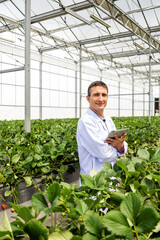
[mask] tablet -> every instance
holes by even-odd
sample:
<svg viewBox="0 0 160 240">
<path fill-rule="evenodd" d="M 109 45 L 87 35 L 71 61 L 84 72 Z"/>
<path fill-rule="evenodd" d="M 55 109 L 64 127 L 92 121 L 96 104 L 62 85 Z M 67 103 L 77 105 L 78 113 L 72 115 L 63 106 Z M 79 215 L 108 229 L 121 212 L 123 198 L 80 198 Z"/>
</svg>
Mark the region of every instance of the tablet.
<svg viewBox="0 0 160 240">
<path fill-rule="evenodd" d="M 110 132 L 107 138 L 110 137 L 111 138 L 115 138 L 114 135 L 115 134 L 117 134 L 118 137 L 121 137 L 125 132 L 126 134 L 126 131 L 130 130 L 127 128 L 124 129 L 114 130 Z"/>
</svg>

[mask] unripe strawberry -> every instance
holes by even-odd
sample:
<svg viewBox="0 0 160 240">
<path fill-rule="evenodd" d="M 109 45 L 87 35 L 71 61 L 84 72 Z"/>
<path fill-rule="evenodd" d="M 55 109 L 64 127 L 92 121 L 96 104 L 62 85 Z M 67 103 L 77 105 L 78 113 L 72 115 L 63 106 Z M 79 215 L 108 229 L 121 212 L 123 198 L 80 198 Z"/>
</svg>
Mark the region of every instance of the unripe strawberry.
<svg viewBox="0 0 160 240">
<path fill-rule="evenodd" d="M 11 212 L 14 213 L 14 208 L 13 209 L 12 207 Z"/>
<path fill-rule="evenodd" d="M 1 207 L 2 210 L 6 210 L 7 208 L 8 207 L 4 204 L 2 204 Z"/>
</svg>

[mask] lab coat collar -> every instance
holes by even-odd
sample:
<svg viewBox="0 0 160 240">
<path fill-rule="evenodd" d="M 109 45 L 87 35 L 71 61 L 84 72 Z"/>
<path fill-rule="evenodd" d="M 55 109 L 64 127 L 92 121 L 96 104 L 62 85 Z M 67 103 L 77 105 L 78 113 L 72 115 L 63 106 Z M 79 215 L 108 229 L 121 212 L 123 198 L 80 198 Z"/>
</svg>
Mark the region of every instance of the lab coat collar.
<svg viewBox="0 0 160 240">
<path fill-rule="evenodd" d="M 87 113 L 90 115 L 94 116 L 96 119 L 96 120 L 100 122 L 103 121 L 103 118 L 96 113 L 94 111 L 89 108 L 88 107 Z"/>
</svg>

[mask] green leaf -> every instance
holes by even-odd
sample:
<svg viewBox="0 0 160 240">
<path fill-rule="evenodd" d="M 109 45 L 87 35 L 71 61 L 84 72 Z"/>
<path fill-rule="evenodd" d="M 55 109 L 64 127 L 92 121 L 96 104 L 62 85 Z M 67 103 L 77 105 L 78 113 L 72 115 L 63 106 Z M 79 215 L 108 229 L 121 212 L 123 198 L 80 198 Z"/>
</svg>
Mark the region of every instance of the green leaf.
<svg viewBox="0 0 160 240">
<path fill-rule="evenodd" d="M 44 196 L 42 193 L 35 193 L 32 197 L 32 206 L 39 211 L 44 211 L 45 213 L 48 209 L 48 205 Z"/>
<path fill-rule="evenodd" d="M 15 163 L 16 164 L 19 160 L 21 156 L 21 153 L 19 153 L 15 155 L 12 157 L 12 163 Z"/>
<path fill-rule="evenodd" d="M 69 231 L 61 231 L 57 232 L 54 232 L 50 234 L 48 240 L 71 240 L 73 236 L 73 234 Z"/>
<path fill-rule="evenodd" d="M 36 160 L 41 160 L 42 159 L 41 155 L 35 154 L 34 157 Z"/>
<path fill-rule="evenodd" d="M 6 212 L 6 210 L 4 210 L 3 221 L 3 226 L 10 232 L 12 232 L 12 229 L 9 222 Z"/>
<path fill-rule="evenodd" d="M 156 226 L 158 224 L 159 218 L 158 212 L 153 208 L 149 207 L 145 207 L 142 211 L 138 219 L 138 227 L 137 225 L 136 230 L 140 233 L 148 233 L 152 231 Z"/>
<path fill-rule="evenodd" d="M 133 235 L 132 231 L 125 216 L 120 212 L 115 210 L 113 210 L 109 212 L 103 217 L 102 222 L 105 228 L 106 226 L 110 232 L 111 231 L 114 234 L 122 236 L 129 236 Z"/>
<path fill-rule="evenodd" d="M 87 211 L 86 215 L 85 216 L 85 226 L 86 228 L 89 232 L 98 236 L 101 233 L 102 229 L 102 221 L 99 215 L 93 211 L 89 211 L 91 210 Z"/>
<path fill-rule="evenodd" d="M 71 240 L 82 240 L 82 237 L 80 236 L 76 236 L 76 235 L 72 237 Z"/>
<path fill-rule="evenodd" d="M 146 177 L 142 179 L 141 184 L 142 185 L 143 185 L 147 186 L 148 190 L 150 190 L 154 189 L 154 185 L 152 181 Z"/>
<path fill-rule="evenodd" d="M 119 192 L 115 192 L 113 191 L 109 194 L 111 194 L 111 198 L 116 201 L 119 201 L 120 202 L 125 199 L 125 194 Z"/>
<path fill-rule="evenodd" d="M 85 202 L 77 198 L 76 197 L 75 201 L 77 204 L 76 209 L 83 217 L 84 215 L 88 209 L 87 203 L 86 205 Z"/>
<path fill-rule="evenodd" d="M 13 192 L 10 190 L 6 190 L 4 194 L 5 197 L 7 197 Z"/>
<path fill-rule="evenodd" d="M 159 150 L 157 151 L 156 152 L 152 157 L 151 160 L 153 162 L 160 162 L 160 150 Z"/>
<path fill-rule="evenodd" d="M 82 240 L 99 240 L 97 237 L 89 233 L 85 233 L 87 234 L 83 235 Z"/>
<path fill-rule="evenodd" d="M 100 189 L 105 189 L 104 183 L 105 181 L 105 177 L 104 172 L 101 172 L 101 171 L 97 173 L 95 177 L 96 187 Z"/>
<path fill-rule="evenodd" d="M 5 239 L 7 240 L 11 239 L 12 240 L 11 236 L 9 234 L 11 233 L 9 231 L 1 230 L 1 227 L 0 230 L 0 240 L 5 240 Z"/>
<path fill-rule="evenodd" d="M 46 240 L 48 239 L 48 232 L 46 227 L 44 226 L 43 225 L 41 222 L 36 219 L 32 219 L 32 220 L 28 222 L 24 229 L 25 232 L 29 235 L 30 239 L 31 240 L 41 239 Z"/>
<path fill-rule="evenodd" d="M 21 206 L 18 211 L 18 214 L 17 215 L 23 219 L 26 223 L 32 219 L 33 219 L 33 214 L 32 216 L 31 211 L 28 207 L 22 206 Z"/>
<path fill-rule="evenodd" d="M 138 155 L 140 156 L 138 157 L 145 159 L 145 160 L 149 160 L 150 159 L 150 155 L 148 151 L 146 150 L 148 149 L 138 149 L 137 154 Z"/>
<path fill-rule="evenodd" d="M 30 156 L 25 159 L 25 163 L 29 163 L 32 162 L 33 158 L 34 157 Z"/>
<path fill-rule="evenodd" d="M 32 177 L 24 177 L 25 183 L 27 188 L 28 187 L 32 185 Z"/>
<path fill-rule="evenodd" d="M 45 166 L 47 167 L 42 167 L 41 169 L 43 173 L 49 173 L 51 170 L 50 166 Z"/>
<path fill-rule="evenodd" d="M 52 205 L 52 207 L 54 207 L 56 203 L 56 202 L 60 196 L 61 194 L 61 188 L 59 183 L 57 182 L 55 182 L 53 183 L 47 187 L 46 191 L 45 192 L 49 200 Z"/>
<path fill-rule="evenodd" d="M 141 208 L 141 202 L 139 198 L 136 194 L 131 192 L 131 193 L 128 194 L 122 202 L 120 206 L 120 209 L 121 211 L 126 217 L 127 218 L 133 223 L 131 224 L 135 224 L 137 218 L 137 214 L 138 215 Z"/>
<path fill-rule="evenodd" d="M 117 161 L 117 165 L 123 170 L 125 171 L 126 174 L 128 171 L 128 169 L 125 164 L 122 163 L 122 161 Z"/>
<path fill-rule="evenodd" d="M 82 187 L 83 185 L 88 187 L 93 188 L 95 187 L 94 183 L 94 179 L 90 176 L 88 175 L 82 174 L 80 175 L 81 179 Z"/>
</svg>

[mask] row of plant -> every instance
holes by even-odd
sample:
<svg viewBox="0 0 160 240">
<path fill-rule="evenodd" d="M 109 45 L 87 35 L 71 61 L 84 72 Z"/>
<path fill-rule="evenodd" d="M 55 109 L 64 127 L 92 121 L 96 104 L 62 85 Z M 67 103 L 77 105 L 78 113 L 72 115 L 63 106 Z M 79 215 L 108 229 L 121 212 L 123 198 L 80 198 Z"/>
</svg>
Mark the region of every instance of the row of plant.
<svg viewBox="0 0 160 240">
<path fill-rule="evenodd" d="M 13 195 L 15 200 L 17 199 L 18 191 L 17 187 L 20 182 L 25 181 L 27 187 L 34 183 L 32 178 L 43 177 L 44 183 L 50 177 L 51 173 L 58 173 L 61 166 L 66 165 L 70 166 L 67 171 L 70 172 L 74 170 L 74 166 L 78 164 L 78 156 L 76 138 L 77 119 L 51 119 L 47 120 L 31 120 L 31 132 L 27 134 L 24 130 L 24 121 L 16 120 L 18 121 L 0 121 L 0 184 L 2 184 L 3 188 L 8 187 L 9 189 L 5 192 L 5 196 Z M 160 145 L 160 117 L 152 117 L 150 124 L 148 121 L 148 117 L 122 117 L 120 118 L 113 118 L 117 128 L 129 128 L 126 139 L 128 143 L 129 147 L 127 155 L 131 157 L 135 155 L 139 147 L 156 146 Z"/>
<path fill-rule="evenodd" d="M 60 182 L 54 181 L 49 184 L 43 192 L 35 193 L 32 197 L 32 202 L 31 206 L 27 207 L 10 203 L 17 215 L 14 220 L 10 225 L 6 214 L 6 210 L 4 210 L 3 226 L 0 227 L 0 239 L 29 239 L 33 240 L 37 239 L 52 240 L 118 240 L 133 240 L 160 239 L 160 161 L 160 147 L 156 147 L 155 149 L 151 148 L 145 149 L 139 149 L 136 157 L 132 156 L 132 158 L 124 157 L 121 159 L 117 159 L 117 162 L 112 169 L 111 163 L 104 163 L 104 168 L 98 173 L 92 170 L 90 175 L 81 175 L 82 186 L 78 188 L 77 185 L 70 185 L 64 182 Z M 53 224 L 53 214 L 59 213 L 60 216 L 56 225 Z M 51 225 L 44 224 L 49 217 Z M 38 216 L 43 211 L 43 217 Z"/>
</svg>

